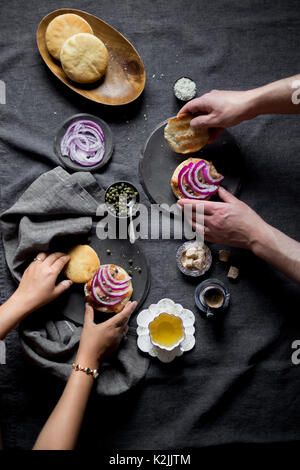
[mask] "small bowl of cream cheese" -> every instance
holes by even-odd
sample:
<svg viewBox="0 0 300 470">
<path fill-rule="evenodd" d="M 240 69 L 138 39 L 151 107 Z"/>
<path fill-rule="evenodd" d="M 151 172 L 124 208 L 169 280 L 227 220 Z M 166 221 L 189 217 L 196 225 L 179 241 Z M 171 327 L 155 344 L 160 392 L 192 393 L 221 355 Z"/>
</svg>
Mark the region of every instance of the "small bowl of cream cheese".
<svg viewBox="0 0 300 470">
<path fill-rule="evenodd" d="M 197 91 L 196 83 L 191 79 L 187 77 L 182 77 L 178 79 L 177 79 L 174 85 L 174 94 L 177 99 L 182 102 L 186 102 L 196 97 Z"/>
</svg>

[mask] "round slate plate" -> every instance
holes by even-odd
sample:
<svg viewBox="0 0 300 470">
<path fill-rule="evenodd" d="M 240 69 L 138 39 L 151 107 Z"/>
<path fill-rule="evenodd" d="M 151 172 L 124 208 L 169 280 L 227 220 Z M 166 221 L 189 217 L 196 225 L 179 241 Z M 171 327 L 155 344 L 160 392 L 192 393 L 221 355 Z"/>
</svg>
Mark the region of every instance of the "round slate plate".
<svg viewBox="0 0 300 470">
<path fill-rule="evenodd" d="M 68 251 L 73 246 L 77 244 L 89 244 L 97 253 L 100 259 L 101 265 L 110 263 L 119 265 L 126 270 L 132 270 L 132 274 L 133 294 L 131 299 L 138 302 L 138 308 L 141 307 L 147 296 L 150 286 L 151 279 L 149 267 L 145 256 L 137 243 L 132 245 L 128 240 L 100 240 L 96 235 L 94 226 L 90 242 L 87 240 L 87 236 L 75 236 L 64 241 L 60 240 L 54 250 Z M 73 284 L 65 294 L 59 298 L 59 308 L 64 316 L 78 324 L 83 324 L 84 313 L 85 309 L 84 284 Z M 109 318 L 110 315 L 95 310 L 95 321 L 98 322 Z M 141 273 L 139 273 L 134 267 L 141 267 Z M 107 249 L 111 250 L 111 256 L 106 253 Z M 128 260 L 133 259 L 133 264 L 129 265 Z M 50 249 L 54 249 L 53 245 Z"/>
<path fill-rule="evenodd" d="M 190 157 L 197 158 L 203 158 L 213 163 L 218 171 L 225 176 L 222 185 L 233 194 L 237 195 L 241 186 L 241 179 L 243 168 L 243 163 L 240 151 L 233 137 L 228 131 L 224 131 L 217 141 L 212 144 L 207 145 L 202 149 L 195 153 L 187 155 L 178 154 L 171 150 L 164 138 L 164 128 L 169 120 L 166 120 L 158 125 L 151 133 L 145 144 L 139 166 L 139 174 L 141 183 L 144 190 L 151 202 L 157 204 L 164 204 L 172 205 L 177 201 L 171 189 L 170 183 L 171 177 L 175 169 L 181 162 Z"/>
<path fill-rule="evenodd" d="M 114 146 L 113 139 L 113 135 L 111 130 L 109 126 L 103 120 L 96 116 L 88 114 L 81 113 L 72 116 L 65 121 L 64 122 L 58 131 L 54 140 L 54 149 L 55 153 L 63 166 L 74 171 L 85 171 L 92 172 L 97 170 L 103 167 L 110 159 L 112 155 Z M 98 124 L 102 128 L 105 138 L 105 152 L 102 161 L 95 165 L 87 167 L 80 165 L 73 161 L 67 156 L 62 155 L 60 147 L 61 147 L 61 141 L 65 133 L 70 125 L 74 122 L 83 119 L 91 120 Z"/>
</svg>

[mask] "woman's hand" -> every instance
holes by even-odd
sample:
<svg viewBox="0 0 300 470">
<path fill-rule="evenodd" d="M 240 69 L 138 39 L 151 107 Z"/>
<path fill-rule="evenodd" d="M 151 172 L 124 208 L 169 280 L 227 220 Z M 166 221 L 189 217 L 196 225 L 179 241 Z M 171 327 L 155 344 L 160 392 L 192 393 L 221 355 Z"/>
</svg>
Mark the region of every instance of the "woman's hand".
<svg viewBox="0 0 300 470">
<path fill-rule="evenodd" d="M 212 90 L 212 91 L 190 101 L 181 108 L 178 114 L 189 113 L 196 115 L 190 122 L 191 127 L 200 128 L 210 128 L 210 138 L 209 143 L 213 142 L 221 133 L 224 128 L 230 127 L 240 123 L 245 120 L 255 117 L 251 110 L 253 102 L 252 91 L 230 91 Z"/>
<path fill-rule="evenodd" d="M 266 239 L 270 236 L 271 228 L 260 216 L 247 205 L 228 192 L 220 186 L 218 194 L 224 202 L 202 201 L 195 201 L 188 199 L 180 199 L 177 204 L 183 209 L 187 205 L 192 205 L 193 209 L 192 220 L 190 220 L 194 230 L 203 234 L 204 230 L 204 239 L 209 242 L 222 244 L 240 248 L 253 249 L 256 243 Z M 197 221 L 196 214 L 197 210 L 204 215 L 204 226 Z"/>
<path fill-rule="evenodd" d="M 76 359 L 76 363 L 80 364 L 84 367 L 89 367 L 96 370 L 99 366 L 100 361 L 113 353 L 118 347 L 122 339 L 125 337 L 128 330 L 128 321 L 138 302 L 128 302 L 125 306 L 123 310 L 106 321 L 98 325 L 94 323 L 94 310 L 88 303 L 86 306 L 84 324 L 79 347 Z"/>
<path fill-rule="evenodd" d="M 3 339 L 12 328 L 13 328 L 31 312 L 55 299 L 67 289 L 68 289 L 73 282 L 69 280 L 65 280 L 56 285 L 58 275 L 69 260 L 69 256 L 62 253 L 55 253 L 48 255 L 45 253 L 40 253 L 25 271 L 18 288 L 14 293 L 4 304 L 0 306 L 0 339 Z"/>
<path fill-rule="evenodd" d="M 25 271 L 18 287 L 13 296 L 18 299 L 21 304 L 26 306 L 27 313 L 28 313 L 50 302 L 56 298 L 72 285 L 72 281 L 68 280 L 64 280 L 56 285 L 57 277 L 71 257 L 62 253 L 58 252 L 48 255 L 45 253 L 39 253 L 34 260 Z"/>
</svg>

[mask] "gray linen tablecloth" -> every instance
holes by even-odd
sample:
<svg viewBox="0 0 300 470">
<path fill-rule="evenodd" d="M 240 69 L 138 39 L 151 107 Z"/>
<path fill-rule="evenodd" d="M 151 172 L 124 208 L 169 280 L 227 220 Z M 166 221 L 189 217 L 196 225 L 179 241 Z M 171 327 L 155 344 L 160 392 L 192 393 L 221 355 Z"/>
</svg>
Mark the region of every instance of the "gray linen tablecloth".
<svg viewBox="0 0 300 470">
<path fill-rule="evenodd" d="M 8 209 L 37 177 L 59 164 L 53 152 L 53 139 L 60 123 L 74 113 L 91 112 L 106 120 L 114 132 L 116 147 L 111 163 L 95 177 L 104 188 L 115 180 L 125 179 L 138 183 L 138 162 L 145 139 L 156 125 L 176 113 L 180 107 L 173 97 L 172 86 L 177 77 L 188 75 L 196 81 L 199 95 L 213 89 L 248 89 L 299 72 L 300 6 L 297 0 L 196 1 L 171 0 L 163 1 L 114 0 L 98 2 L 73 0 L 72 6 L 95 14 L 119 30 L 132 41 L 142 56 L 147 72 L 147 87 L 141 98 L 131 105 L 120 108 L 108 108 L 91 103 L 76 95 L 55 79 L 42 62 L 35 43 L 35 33 L 38 22 L 48 11 L 65 6 L 58 0 L 23 2 L 12 0 L 0 4 L 0 78 L 6 82 L 8 104 L 0 106 L 1 211 Z M 291 362 L 292 342 L 300 337 L 299 288 L 274 269 L 242 250 L 232 250 L 233 263 L 239 263 L 241 274 L 239 283 L 229 285 L 232 298 L 231 306 L 222 323 L 214 325 L 199 316 L 193 301 L 194 284 L 184 279 L 176 268 L 175 256 L 179 241 L 143 241 L 142 247 L 151 262 L 153 282 L 145 306 L 168 296 L 196 313 L 196 347 L 168 366 L 152 360 L 144 381 L 140 385 L 123 396 L 107 398 L 92 396 L 79 446 L 90 449 L 151 449 L 211 446 L 241 442 L 274 443 L 300 440 L 300 369 Z M 300 147 L 299 116 L 278 116 L 261 116 L 232 129 L 245 161 L 246 173 L 240 197 L 270 223 L 299 240 L 299 207 Z M 7 364 L 0 367 L 0 417 L 5 445 L 10 448 L 30 448 L 61 392 L 58 382 L 28 365 L 18 344 L 17 333 L 13 330 L 6 340 Z M 14 285 L 1 253 L 2 261 L 0 280 L 2 301 L 11 295 Z M 226 267 L 217 261 L 217 246 L 211 246 L 215 262 L 209 274 L 226 282 Z"/>
</svg>

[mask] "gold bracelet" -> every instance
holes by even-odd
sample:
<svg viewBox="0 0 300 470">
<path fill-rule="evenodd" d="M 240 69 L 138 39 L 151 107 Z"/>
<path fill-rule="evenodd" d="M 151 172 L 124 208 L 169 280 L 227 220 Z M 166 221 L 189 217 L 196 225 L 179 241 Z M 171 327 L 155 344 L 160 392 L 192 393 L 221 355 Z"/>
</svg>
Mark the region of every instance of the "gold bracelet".
<svg viewBox="0 0 300 470">
<path fill-rule="evenodd" d="M 83 367 L 79 364 L 72 363 L 72 369 L 74 369 L 76 371 L 80 371 L 84 372 L 89 375 L 92 375 L 94 379 L 98 379 L 97 378 L 99 375 L 98 370 L 95 369 L 93 370 L 88 367 Z"/>
</svg>

